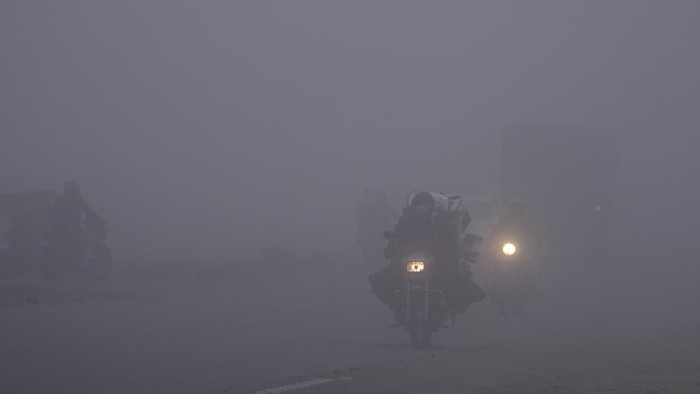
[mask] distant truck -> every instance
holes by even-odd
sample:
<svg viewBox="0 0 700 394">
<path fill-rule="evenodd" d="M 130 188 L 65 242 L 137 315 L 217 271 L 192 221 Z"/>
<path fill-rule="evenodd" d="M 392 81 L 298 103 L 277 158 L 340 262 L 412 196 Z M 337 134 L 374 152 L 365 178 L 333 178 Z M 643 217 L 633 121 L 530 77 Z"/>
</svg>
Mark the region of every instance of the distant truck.
<svg viewBox="0 0 700 394">
<path fill-rule="evenodd" d="M 605 255 L 608 245 L 608 236 L 619 155 L 614 135 L 610 130 L 560 124 L 519 124 L 506 129 L 503 135 L 502 154 L 500 173 L 500 195 L 503 204 L 516 198 L 524 201 L 529 207 L 533 217 L 541 224 L 547 242 L 551 244 L 571 243 L 585 248 L 593 254 L 599 256 Z"/>
</svg>

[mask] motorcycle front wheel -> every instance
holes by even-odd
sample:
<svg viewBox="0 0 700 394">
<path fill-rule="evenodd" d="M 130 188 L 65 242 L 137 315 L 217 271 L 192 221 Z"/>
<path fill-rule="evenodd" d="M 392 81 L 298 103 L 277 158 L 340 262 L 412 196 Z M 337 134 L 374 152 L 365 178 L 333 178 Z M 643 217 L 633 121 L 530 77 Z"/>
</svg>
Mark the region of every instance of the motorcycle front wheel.
<svg viewBox="0 0 700 394">
<path fill-rule="evenodd" d="M 427 322 L 423 321 L 424 322 L 415 322 L 418 324 L 410 324 L 408 328 L 409 336 L 411 343 L 414 348 L 418 349 L 431 346 L 432 338 L 432 331 Z"/>
<path fill-rule="evenodd" d="M 415 292 L 410 295 L 410 300 L 408 322 L 408 326 L 409 338 L 413 347 L 417 349 L 430 346 L 432 339 L 432 327 L 427 319 L 427 315 L 424 306 L 422 293 Z"/>
</svg>

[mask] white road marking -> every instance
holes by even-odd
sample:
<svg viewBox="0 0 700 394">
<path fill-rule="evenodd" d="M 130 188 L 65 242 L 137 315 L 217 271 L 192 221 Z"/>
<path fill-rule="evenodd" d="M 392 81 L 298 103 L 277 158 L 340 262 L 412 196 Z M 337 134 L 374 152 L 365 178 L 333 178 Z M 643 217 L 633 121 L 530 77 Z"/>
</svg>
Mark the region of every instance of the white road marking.
<svg viewBox="0 0 700 394">
<path fill-rule="evenodd" d="M 305 381 L 283 386 L 258 391 L 252 394 L 274 394 L 283 393 L 295 390 L 309 387 L 324 384 L 330 383 L 336 381 L 342 381 L 353 380 L 350 378 L 341 378 L 331 379 L 317 378 L 311 380 Z"/>
</svg>

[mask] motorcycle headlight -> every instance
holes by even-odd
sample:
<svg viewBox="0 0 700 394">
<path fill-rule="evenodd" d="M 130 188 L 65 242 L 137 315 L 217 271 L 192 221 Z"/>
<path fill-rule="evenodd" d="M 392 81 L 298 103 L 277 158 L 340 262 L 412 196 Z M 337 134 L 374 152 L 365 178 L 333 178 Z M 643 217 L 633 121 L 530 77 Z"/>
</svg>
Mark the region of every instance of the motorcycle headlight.
<svg viewBox="0 0 700 394">
<path fill-rule="evenodd" d="M 425 267 L 425 263 L 422 261 L 410 261 L 409 263 L 408 261 L 406 268 L 407 272 L 412 273 L 419 273 L 424 271 Z"/>
<path fill-rule="evenodd" d="M 505 243 L 502 248 L 502 252 L 507 256 L 511 256 L 515 254 L 517 251 L 517 250 L 516 246 L 512 243 Z"/>
</svg>

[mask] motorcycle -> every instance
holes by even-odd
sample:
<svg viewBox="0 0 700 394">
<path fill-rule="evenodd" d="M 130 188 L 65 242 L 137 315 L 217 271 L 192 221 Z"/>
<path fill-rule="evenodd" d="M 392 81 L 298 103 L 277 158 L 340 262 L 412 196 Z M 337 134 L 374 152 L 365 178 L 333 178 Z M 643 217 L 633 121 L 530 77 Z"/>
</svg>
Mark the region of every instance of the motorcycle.
<svg viewBox="0 0 700 394">
<path fill-rule="evenodd" d="M 491 268 L 490 272 L 485 276 L 485 289 L 490 299 L 503 315 L 513 314 L 520 315 L 529 301 L 536 295 L 536 276 L 531 255 L 531 245 L 517 241 L 514 237 L 494 242 L 490 255 L 489 261 Z"/>
<path fill-rule="evenodd" d="M 43 244 L 42 261 L 42 271 L 47 278 L 54 278 L 71 273 L 76 274 L 85 274 L 96 279 L 105 279 L 112 271 L 112 256 L 106 241 L 107 230 L 104 222 L 100 219 L 88 216 L 84 221 L 81 232 L 78 237 L 71 239 L 54 234 Z"/>
<path fill-rule="evenodd" d="M 430 242 L 420 242 L 415 244 L 399 246 L 397 258 L 398 267 L 403 271 L 403 281 L 402 288 L 394 292 L 394 303 L 395 309 L 401 316 L 402 327 L 408 332 L 409 338 L 414 348 L 430 347 L 432 339 L 432 334 L 441 328 L 441 322 L 448 313 L 446 305 L 446 298 L 444 292 L 434 287 L 433 282 L 436 266 Z M 390 232 L 385 232 L 385 238 L 391 240 L 394 235 Z"/>
</svg>

